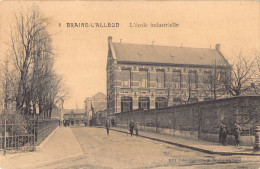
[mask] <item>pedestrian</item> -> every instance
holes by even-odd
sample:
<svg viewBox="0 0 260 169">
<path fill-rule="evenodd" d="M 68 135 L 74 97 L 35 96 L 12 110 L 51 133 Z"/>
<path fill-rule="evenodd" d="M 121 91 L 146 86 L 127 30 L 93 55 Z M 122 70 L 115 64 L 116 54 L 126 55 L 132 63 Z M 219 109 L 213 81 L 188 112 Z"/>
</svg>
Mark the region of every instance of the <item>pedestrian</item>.
<svg viewBox="0 0 260 169">
<path fill-rule="evenodd" d="M 222 127 L 222 135 L 221 133 L 222 138 L 222 142 L 220 142 L 224 145 L 226 145 L 227 132 L 227 128 L 226 125 L 223 124 Z"/>
<path fill-rule="evenodd" d="M 134 127 L 136 134 L 137 137 L 138 135 L 138 131 L 139 129 L 138 122 L 136 122 L 134 123 Z"/>
<path fill-rule="evenodd" d="M 114 127 L 114 119 L 111 120 L 112 127 Z"/>
<path fill-rule="evenodd" d="M 218 127 L 220 128 L 219 133 L 219 143 L 224 144 L 222 145 L 226 145 L 227 132 L 227 128 L 225 124 L 221 123 Z"/>
<path fill-rule="evenodd" d="M 222 133 L 223 127 L 223 123 L 219 123 L 221 124 L 217 127 L 221 128 L 219 130 L 219 143 L 222 143 Z"/>
<path fill-rule="evenodd" d="M 105 125 L 107 132 L 107 136 L 109 136 L 109 134 L 110 122 L 108 118 Z"/>
<path fill-rule="evenodd" d="M 134 127 L 134 123 L 132 119 L 129 124 L 129 130 L 132 138 Z"/>
<path fill-rule="evenodd" d="M 235 145 L 238 146 L 239 146 L 239 138 L 242 131 L 242 129 L 239 125 L 238 122 L 235 122 L 234 124 L 233 133 L 235 137 Z"/>
</svg>

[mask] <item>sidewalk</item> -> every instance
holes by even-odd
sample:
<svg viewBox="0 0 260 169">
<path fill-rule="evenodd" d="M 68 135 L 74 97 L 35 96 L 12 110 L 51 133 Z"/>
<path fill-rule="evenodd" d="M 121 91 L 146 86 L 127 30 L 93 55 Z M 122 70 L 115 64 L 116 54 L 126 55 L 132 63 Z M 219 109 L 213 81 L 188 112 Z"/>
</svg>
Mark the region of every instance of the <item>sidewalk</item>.
<svg viewBox="0 0 260 169">
<path fill-rule="evenodd" d="M 0 168 L 5 169 L 28 168 L 34 168 L 47 165 L 50 164 L 64 160 L 73 158 L 77 158 L 83 156 L 83 152 L 76 139 L 72 131 L 69 127 L 64 127 L 62 128 L 58 127 L 40 146 L 36 147 L 36 151 L 34 152 L 21 153 L 17 154 L 12 154 L 4 156 L 0 156 Z"/>
<path fill-rule="evenodd" d="M 211 142 L 200 140 L 196 140 L 181 138 L 170 135 L 157 133 L 148 132 L 140 131 L 139 129 L 139 136 L 142 137 L 150 139 L 167 143 L 183 147 L 202 152 L 211 154 L 228 155 L 249 155 L 260 156 L 260 152 L 254 152 L 252 147 L 247 146 L 243 146 L 237 147 L 229 145 L 225 146 L 219 143 Z M 114 127 L 110 129 L 112 130 L 125 133 L 129 133 L 129 129 Z"/>
</svg>

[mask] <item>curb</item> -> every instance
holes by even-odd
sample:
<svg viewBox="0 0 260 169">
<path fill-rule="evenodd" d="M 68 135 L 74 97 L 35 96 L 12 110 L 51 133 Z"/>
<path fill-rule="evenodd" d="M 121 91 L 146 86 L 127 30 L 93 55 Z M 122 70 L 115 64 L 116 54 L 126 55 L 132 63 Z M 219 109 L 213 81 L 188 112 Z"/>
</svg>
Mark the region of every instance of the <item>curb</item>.
<svg viewBox="0 0 260 169">
<path fill-rule="evenodd" d="M 78 153 L 84 155 L 84 153 L 76 137 L 73 132 L 74 131 L 72 131 L 74 138 L 75 141 L 79 150 L 80 150 L 80 153 Z"/>
<path fill-rule="evenodd" d="M 54 160 L 42 162 L 37 164 L 30 165 L 28 166 L 22 167 L 22 169 L 29 169 L 36 168 L 45 167 L 49 165 L 55 164 L 61 162 L 65 160 L 71 160 L 81 158 L 85 156 L 83 151 L 80 145 L 79 144 L 79 143 L 73 132 L 70 127 L 70 129 L 74 137 L 74 139 L 77 145 L 76 145 L 80 152 L 78 154 L 62 158 Z M 47 143 L 49 139 L 46 139 L 45 143 L 40 147 L 43 148 L 43 146 Z M 54 131 L 57 131 L 55 130 L 59 127 L 57 127 Z M 51 133 L 50 137 L 52 135 Z"/>
<path fill-rule="evenodd" d="M 216 154 L 225 156 L 236 155 L 247 155 L 260 156 L 260 153 L 251 153 L 235 152 L 225 152 L 213 151 L 205 149 L 192 146 L 187 145 L 174 142 L 170 141 L 168 141 L 160 139 L 147 136 L 141 135 L 139 133 L 139 137 L 141 137 L 157 141 L 162 142 L 169 144 L 174 145 L 185 148 L 191 149 L 197 151 L 203 152 L 209 154 Z M 128 132 L 115 129 L 109 129 L 111 130 L 123 133 L 128 133 Z"/>
</svg>

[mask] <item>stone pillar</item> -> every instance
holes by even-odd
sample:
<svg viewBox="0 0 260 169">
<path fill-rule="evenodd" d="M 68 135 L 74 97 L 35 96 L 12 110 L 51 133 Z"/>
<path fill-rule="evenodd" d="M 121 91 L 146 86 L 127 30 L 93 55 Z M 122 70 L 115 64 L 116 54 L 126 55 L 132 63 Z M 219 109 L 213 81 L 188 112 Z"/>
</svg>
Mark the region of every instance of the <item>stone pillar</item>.
<svg viewBox="0 0 260 169">
<path fill-rule="evenodd" d="M 258 126 L 260 125 L 256 126 L 255 131 L 255 139 L 254 150 L 259 151 L 260 151 L 260 126 Z"/>
</svg>

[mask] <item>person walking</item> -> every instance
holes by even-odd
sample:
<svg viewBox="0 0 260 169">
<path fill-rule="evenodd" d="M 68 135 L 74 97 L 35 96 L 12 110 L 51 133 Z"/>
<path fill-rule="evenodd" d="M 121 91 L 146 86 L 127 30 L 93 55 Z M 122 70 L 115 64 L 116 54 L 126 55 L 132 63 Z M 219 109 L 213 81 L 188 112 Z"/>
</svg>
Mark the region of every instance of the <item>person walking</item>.
<svg viewBox="0 0 260 169">
<path fill-rule="evenodd" d="M 134 123 L 132 119 L 129 124 L 129 130 L 132 138 L 134 127 Z"/>
<path fill-rule="evenodd" d="M 107 136 L 109 136 L 109 134 L 110 122 L 108 118 L 105 125 L 107 132 Z"/>
<path fill-rule="evenodd" d="M 219 142 L 224 145 L 226 145 L 227 132 L 227 128 L 226 127 L 222 122 L 219 126 L 220 129 L 219 134 Z"/>
<path fill-rule="evenodd" d="M 138 131 L 139 129 L 138 122 L 136 122 L 134 123 L 134 127 L 136 134 L 137 137 L 138 135 Z"/>
<path fill-rule="evenodd" d="M 218 126 L 219 128 L 219 143 L 222 143 L 222 133 L 223 127 L 223 123 L 222 123 Z"/>
<path fill-rule="evenodd" d="M 235 137 L 235 145 L 238 146 L 239 146 L 239 138 L 242 131 L 242 129 L 239 125 L 238 122 L 235 122 L 234 125 L 233 133 Z"/>
<path fill-rule="evenodd" d="M 222 135 L 221 133 L 222 137 L 222 142 L 220 142 L 224 145 L 226 145 L 227 132 L 227 128 L 226 125 L 223 124 L 222 127 Z"/>
</svg>

